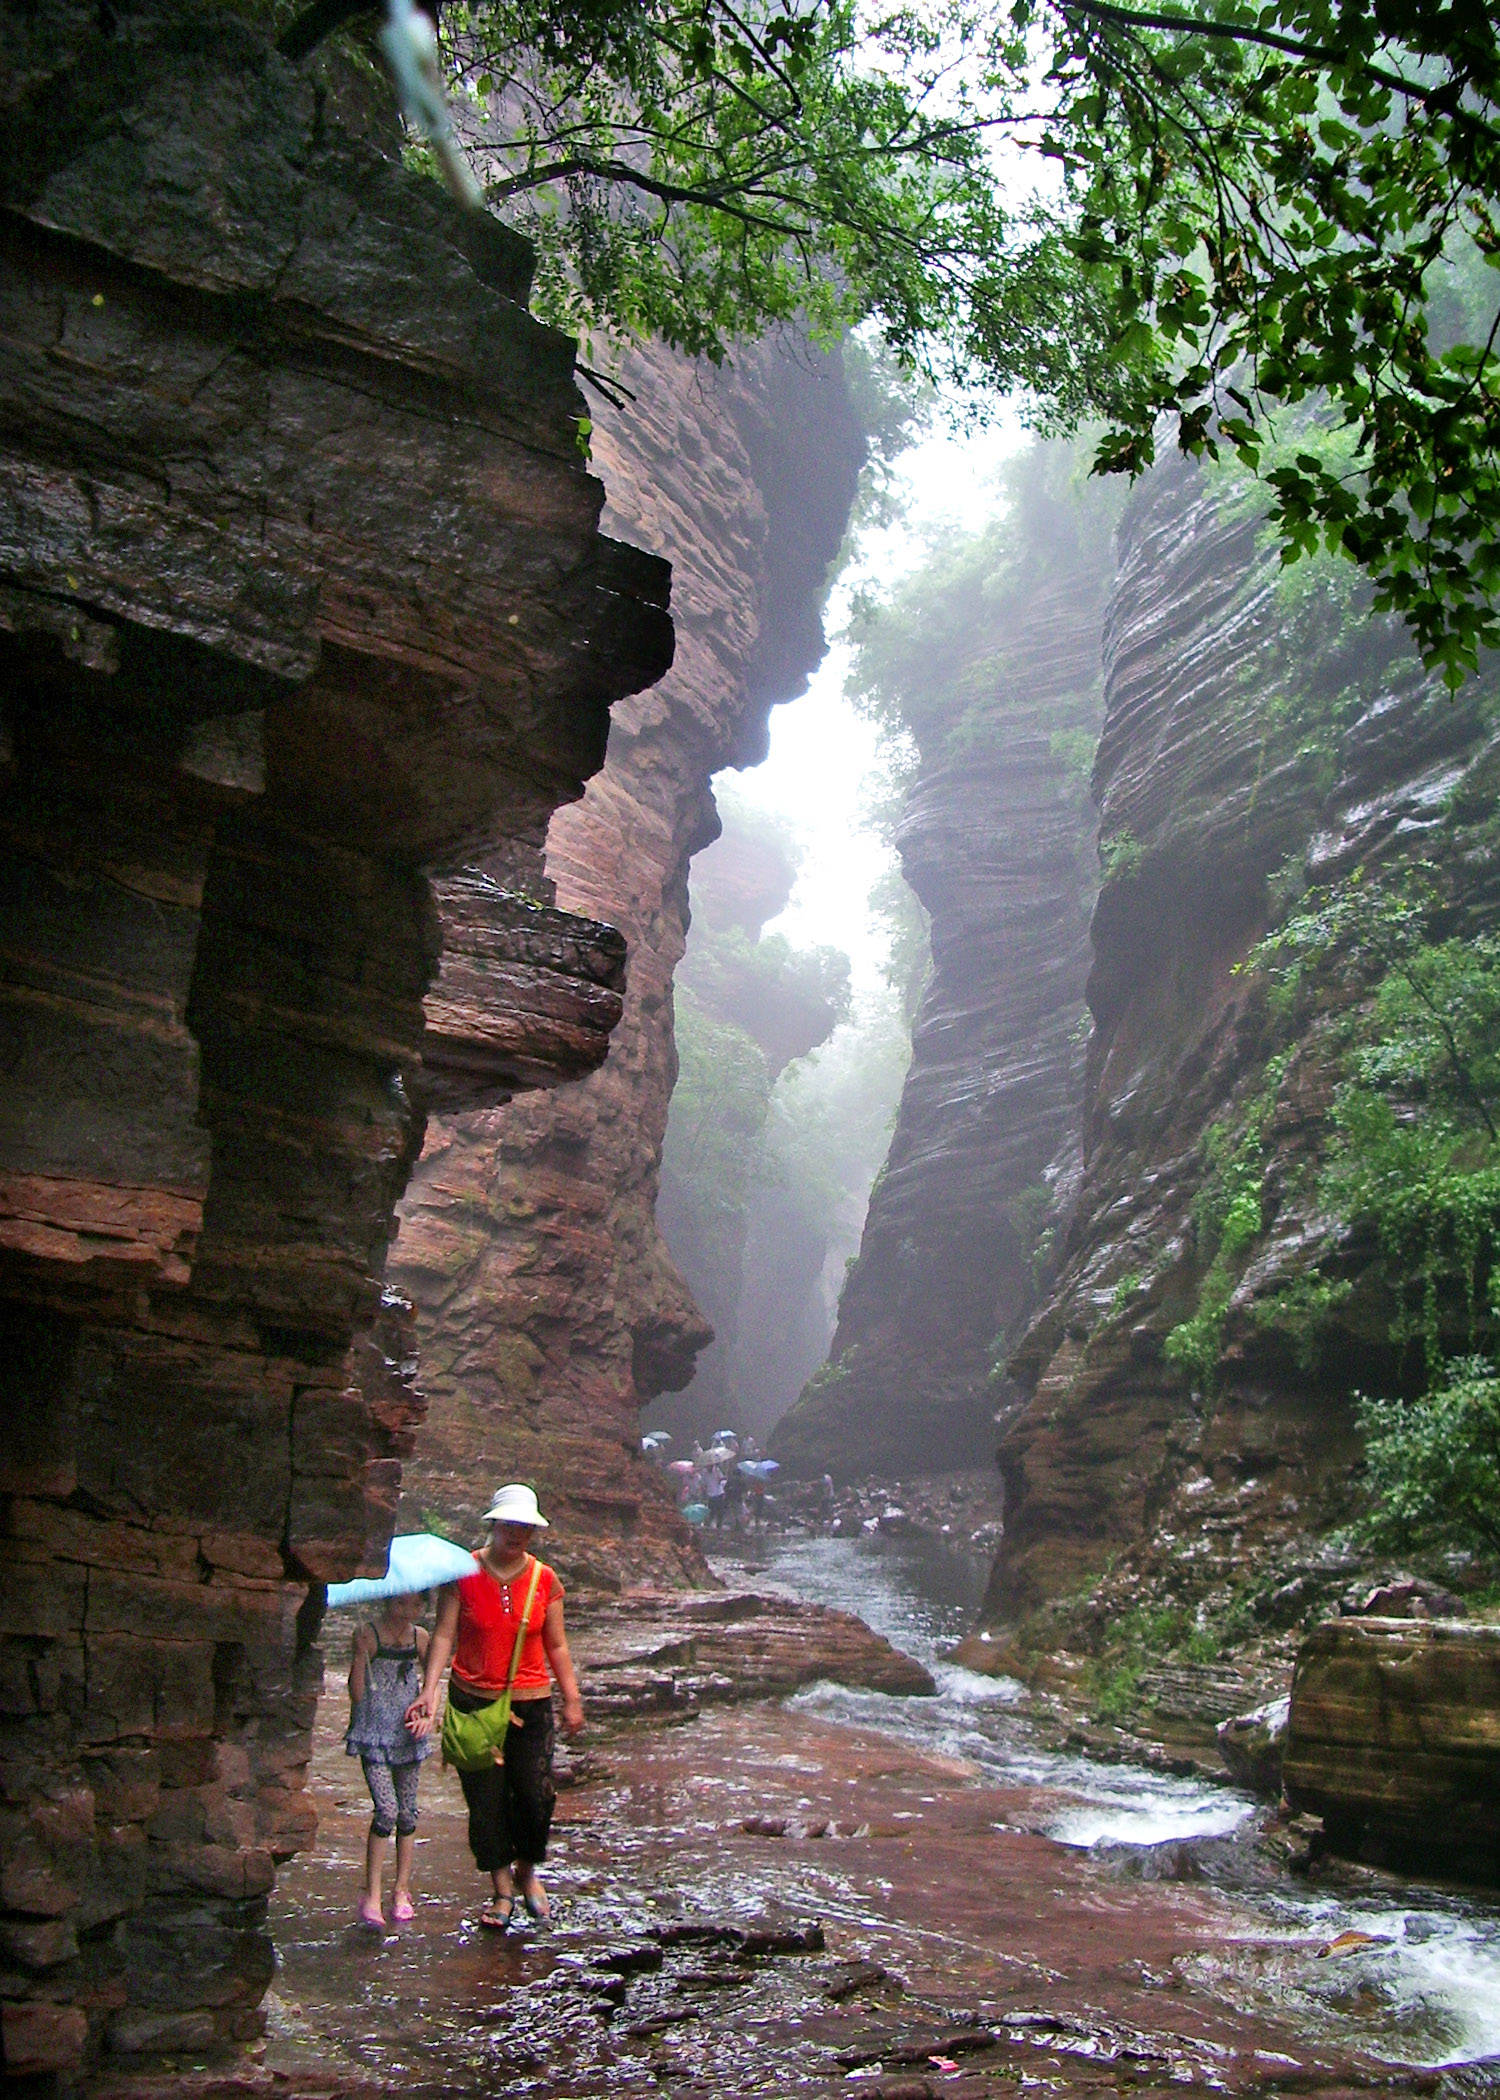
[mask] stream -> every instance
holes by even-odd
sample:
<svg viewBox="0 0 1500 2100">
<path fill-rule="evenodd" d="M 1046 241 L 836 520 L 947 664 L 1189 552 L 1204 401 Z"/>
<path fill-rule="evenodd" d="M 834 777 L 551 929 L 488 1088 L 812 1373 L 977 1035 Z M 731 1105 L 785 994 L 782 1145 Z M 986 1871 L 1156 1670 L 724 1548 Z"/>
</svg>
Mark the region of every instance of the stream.
<svg viewBox="0 0 1500 2100">
<path fill-rule="evenodd" d="M 1283 1877 L 1274 1888 L 1255 1887 L 1230 1848 L 1207 1842 L 1251 1835 L 1261 1806 L 1235 1790 L 1044 1750 L 1017 1709 L 1024 1688 L 1010 1680 L 986 1678 L 944 1662 L 943 1655 L 971 1628 L 988 1576 L 988 1561 L 955 1552 L 938 1539 L 876 1536 L 745 1539 L 737 1552 L 714 1554 L 716 1572 L 852 1612 L 930 1668 L 939 1688 L 935 1700 L 895 1700 L 834 1685 L 815 1686 L 791 1704 L 846 1725 L 888 1733 L 972 1765 L 995 1785 L 1041 1787 L 1075 1797 L 1040 1827 L 1057 1842 L 1113 1855 L 1122 1874 L 1150 1879 L 1162 1865 L 1172 1876 L 1226 1882 L 1261 1915 L 1263 1933 L 1227 1943 L 1222 1956 L 1193 1958 L 1204 1980 L 1236 2002 L 1274 2012 L 1321 2038 L 1411 2066 L 1500 2056 L 1500 1904 L 1455 1892 L 1391 1882 L 1365 1893 L 1332 1895 Z M 1310 1939 L 1326 1945 L 1345 1932 L 1365 1935 L 1372 1944 L 1337 1958 L 1307 1956 Z"/>
<path fill-rule="evenodd" d="M 462 1806 L 452 1777 L 429 1766 L 423 1778 L 414 1921 L 379 1938 L 357 1928 L 352 1913 L 369 1810 L 357 1764 L 344 1756 L 343 1642 L 331 1638 L 310 1783 L 320 1812 L 318 1843 L 279 1874 L 270 1919 L 278 1953 L 263 2068 L 290 2093 L 356 2100 L 400 2086 L 410 2100 L 524 2096 L 820 2096 L 858 2090 L 984 2100 L 1022 2088 L 1034 2100 L 1114 2100 L 1123 2083 L 1259 2099 L 1286 2090 L 1338 2100 L 1389 2076 L 1392 2093 L 1432 2093 L 1418 2067 L 1500 2057 L 1500 1908 L 1473 1896 L 1366 1875 L 1314 1886 L 1275 1870 L 1255 1843 L 1261 1808 L 1230 1789 L 1054 1752 L 1027 1723 L 1020 1686 L 954 1668 L 941 1656 L 972 1621 L 987 1570 L 934 1539 L 741 1539 L 714 1563 L 724 1579 L 854 1611 L 934 1672 L 937 1697 L 904 1699 L 816 1684 L 789 1701 L 716 1704 L 681 1722 L 656 1717 L 592 1738 L 590 1782 L 563 1793 L 546 1877 L 557 1912 L 553 1931 L 486 1935 L 474 1923 L 481 1888 L 464 1844 Z M 1465 2091 L 1500 2086 L 1500 2063 L 1465 2072 Z M 1328 1951 L 1341 1933 L 1364 1935 L 1350 1952 Z"/>
</svg>

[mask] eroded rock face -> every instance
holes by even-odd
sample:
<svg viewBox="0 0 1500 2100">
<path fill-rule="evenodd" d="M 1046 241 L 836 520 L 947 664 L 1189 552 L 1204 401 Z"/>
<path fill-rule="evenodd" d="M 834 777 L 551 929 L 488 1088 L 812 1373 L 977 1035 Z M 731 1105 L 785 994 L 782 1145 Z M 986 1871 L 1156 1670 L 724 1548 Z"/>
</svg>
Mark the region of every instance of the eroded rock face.
<svg viewBox="0 0 1500 2100">
<path fill-rule="evenodd" d="M 1494 1779 L 1500 1767 L 1500 1627 L 1452 1622 L 1340 1618 L 1316 1626 L 1301 1649 L 1293 1682 L 1282 1775 L 1293 1808 L 1322 1816 L 1331 1842 L 1340 1850 L 1446 1863 L 1491 1881 L 1500 1869 L 1500 1808 Z"/>
<path fill-rule="evenodd" d="M 1088 961 L 1087 924 L 1093 885 L 1094 814 L 1073 746 L 1089 743 L 1101 715 L 1099 641 L 1109 562 L 1093 551 L 1049 564 L 998 637 L 1000 667 L 976 671 L 973 727 L 960 744 L 932 738 L 896 834 L 904 874 L 931 916 L 932 971 L 913 1032 L 912 1061 L 887 1162 L 873 1190 L 858 1258 L 845 1286 L 827 1364 L 776 1428 L 770 1449 L 802 1475 L 922 1472 L 987 1462 L 993 1449 L 992 1415 L 1002 1395 L 988 1383 L 997 1344 L 1029 1308 L 1042 1174 L 1075 1122 L 1083 1072 L 1078 1033 Z"/>
<path fill-rule="evenodd" d="M 1093 921 L 1092 1019 L 1080 1173 L 1049 1292 L 1011 1364 L 1032 1400 L 1001 1442 L 1007 1530 L 985 1614 L 993 1624 L 1074 1592 L 1120 1555 L 1099 1609 L 1123 1610 L 1136 1577 L 1162 1577 L 1185 1605 L 1220 1610 L 1258 1579 L 1274 1616 L 1277 1584 L 1311 1601 L 1339 1578 L 1316 1539 L 1347 1516 L 1359 1452 L 1348 1393 L 1399 1385 L 1392 1296 L 1374 1249 L 1320 1211 L 1316 1186 L 1346 1011 L 1331 992 L 1294 1040 L 1278 1033 L 1262 974 L 1242 968 L 1272 912 L 1271 880 L 1321 884 L 1361 866 L 1372 872 L 1422 856 L 1462 872 L 1455 889 L 1476 927 L 1495 911 L 1494 754 L 1483 681 L 1452 700 L 1421 673 L 1398 628 L 1336 598 L 1290 601 L 1253 521 L 1181 464 L 1152 477 L 1130 507 L 1105 635 L 1106 714 L 1095 774 L 1106 874 Z M 1208 1257 L 1193 1209 L 1212 1167 L 1204 1137 L 1216 1123 L 1232 1138 L 1254 1124 L 1265 1161 L 1260 1230 L 1232 1283 L 1213 1378 L 1204 1381 L 1163 1357 L 1165 1336 L 1196 1313 Z M 1341 1285 L 1313 1358 L 1296 1323 L 1296 1292 L 1321 1276 Z"/>
<path fill-rule="evenodd" d="M 0 1915 L 8 2070 L 67 2071 L 92 2052 L 200 2046 L 254 2035 L 271 1960 L 263 1913 L 275 1866 L 312 1834 L 303 1780 L 317 1686 L 316 1584 L 382 1565 L 417 1401 L 395 1301 L 380 1296 L 393 1208 L 420 1144 L 424 1010 L 445 914 L 424 873 L 476 841 L 535 830 L 602 760 L 610 700 L 657 675 L 671 655 L 664 565 L 600 536 L 601 488 L 579 461 L 571 344 L 527 317 L 528 251 L 321 116 L 311 88 L 235 17 L 142 6 L 117 17 L 41 5 L 13 24 L 0 252 L 0 651 L 3 655 L 4 1000 L 10 1045 L 0 1129 L 0 1314 L 6 1370 L 4 1598 L 0 1635 Z M 442 990 L 465 954 L 524 1014 L 489 1064 L 441 1017 L 443 1099 L 569 1073 L 594 1062 L 618 992 L 618 941 L 563 917 L 479 928 L 458 885 L 447 892 L 456 935 Z"/>
<path fill-rule="evenodd" d="M 601 1718 L 662 1711 L 685 1716 L 710 1703 L 785 1696 L 821 1679 L 898 1696 L 928 1696 L 936 1689 L 930 1673 L 851 1614 L 786 1598 L 743 1592 L 636 1593 L 618 1600 L 594 1600 L 573 1613 L 587 1710 Z"/>
<path fill-rule="evenodd" d="M 555 816 L 532 888 L 573 912 L 611 919 L 629 944 L 625 1010 L 603 1068 L 579 1086 L 483 1115 L 435 1119 L 405 1203 L 391 1272 L 415 1302 L 428 1421 L 406 1484 L 410 1506 L 471 1526 L 497 1482 L 532 1479 L 553 1526 L 547 1552 L 569 1580 L 613 1586 L 630 1579 L 702 1582 L 704 1567 L 659 1478 L 639 1454 L 639 1407 L 654 1394 L 683 1387 L 712 1332 L 690 1299 L 654 1221 L 659 1163 L 673 1078 L 672 975 L 685 947 L 689 859 L 718 829 L 708 781 L 719 767 L 751 763 L 763 752 L 769 706 L 797 691 L 823 649 L 818 612 L 826 567 L 839 546 L 863 451 L 836 364 L 795 345 L 766 345 L 718 375 L 658 350 L 634 353 L 621 376 L 635 398 L 617 413 L 598 410 L 593 455 L 611 493 L 607 521 L 672 560 L 677 657 L 666 679 L 614 710 L 607 763 L 580 801 Z"/>
</svg>

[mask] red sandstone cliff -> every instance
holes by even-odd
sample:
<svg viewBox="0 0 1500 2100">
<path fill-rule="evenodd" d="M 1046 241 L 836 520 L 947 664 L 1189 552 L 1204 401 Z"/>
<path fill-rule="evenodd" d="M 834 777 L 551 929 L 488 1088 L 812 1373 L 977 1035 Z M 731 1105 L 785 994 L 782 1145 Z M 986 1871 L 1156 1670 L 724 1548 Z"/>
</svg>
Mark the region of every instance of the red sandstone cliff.
<svg viewBox="0 0 1500 2100">
<path fill-rule="evenodd" d="M 435 896 L 424 869 L 478 842 L 535 831 L 602 761 L 610 701 L 657 676 L 671 656 L 664 565 L 600 536 L 601 489 L 579 460 L 572 344 L 527 316 L 528 250 L 338 128 L 302 79 L 242 22 L 189 9 L 40 7 L 8 22 L 7 161 L 0 198 L 0 617 L 6 1082 L 0 1117 L 0 1356 L 6 1368 L 0 1702 L 0 1983 L 8 2073 L 67 2071 L 95 2053 L 203 2046 L 256 2033 L 272 1959 L 263 1916 L 275 1865 L 311 1834 L 303 1779 L 317 1685 L 316 1584 L 382 1561 L 417 1401 L 377 1322 L 393 1208 L 420 1142 L 424 1080 L 450 1106 L 590 1068 L 619 1006 L 620 944 L 609 928 L 489 900 L 482 878 L 453 878 Z M 433 1071 L 424 1073 L 424 1009 L 445 919 L 451 934 L 433 1004 Z"/>
<path fill-rule="evenodd" d="M 625 1010 L 602 1070 L 556 1097 L 434 1122 L 405 1203 L 391 1272 L 414 1301 L 428 1419 L 405 1482 L 409 1508 L 435 1510 L 462 1530 L 498 1480 L 531 1478 L 555 1527 L 548 1550 L 568 1576 L 612 1586 L 631 1578 L 702 1579 L 698 1551 L 639 1451 L 639 1407 L 654 1394 L 681 1387 L 711 1333 L 674 1268 L 654 1221 L 658 1168 L 674 1071 L 671 983 L 688 927 L 688 860 L 717 830 L 709 777 L 763 752 L 769 706 L 796 693 L 823 649 L 819 613 L 826 570 L 841 540 L 863 452 L 837 363 L 791 342 L 750 349 L 720 374 L 660 351 L 635 352 L 621 374 L 634 400 L 597 418 L 593 459 L 610 492 L 608 522 L 672 561 L 677 657 L 666 679 L 614 710 L 607 763 L 581 801 L 554 817 L 547 836 L 545 881 L 567 909 L 610 917 L 629 945 Z"/>
</svg>

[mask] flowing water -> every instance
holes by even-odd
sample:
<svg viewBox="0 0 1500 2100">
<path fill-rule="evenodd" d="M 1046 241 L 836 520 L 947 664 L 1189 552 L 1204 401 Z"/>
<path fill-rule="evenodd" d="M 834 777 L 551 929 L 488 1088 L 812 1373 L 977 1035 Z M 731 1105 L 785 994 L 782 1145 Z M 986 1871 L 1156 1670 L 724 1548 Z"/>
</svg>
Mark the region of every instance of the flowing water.
<svg viewBox="0 0 1500 2100">
<path fill-rule="evenodd" d="M 1023 1688 L 1010 1680 L 985 1678 L 942 1661 L 944 1653 L 971 1627 L 989 1570 L 936 1539 L 874 1537 L 747 1540 L 715 1563 L 727 1579 L 746 1575 L 805 1599 L 852 1611 L 931 1670 L 939 1688 L 936 1699 L 901 1700 L 830 1685 L 814 1686 L 796 1702 L 827 1719 L 895 1735 L 968 1762 L 994 1784 L 1046 1787 L 1066 1797 L 1043 1829 L 1062 1844 L 1113 1852 L 1123 1873 L 1150 1873 L 1152 1860 L 1168 1854 L 1172 1872 L 1209 1880 L 1232 1868 L 1219 1841 L 1251 1835 L 1259 1809 L 1233 1789 L 1053 1752 L 1038 1743 L 1021 1709 Z M 1195 1961 L 1218 1995 L 1290 2017 L 1302 2030 L 1409 2065 L 1500 2057 L 1500 1907 L 1461 1893 L 1389 1883 L 1368 1894 L 1335 1896 L 1283 1880 L 1274 1888 L 1248 1891 L 1263 1928 Z M 1345 1933 L 1362 1936 L 1344 1952 L 1322 1952 Z"/>
</svg>

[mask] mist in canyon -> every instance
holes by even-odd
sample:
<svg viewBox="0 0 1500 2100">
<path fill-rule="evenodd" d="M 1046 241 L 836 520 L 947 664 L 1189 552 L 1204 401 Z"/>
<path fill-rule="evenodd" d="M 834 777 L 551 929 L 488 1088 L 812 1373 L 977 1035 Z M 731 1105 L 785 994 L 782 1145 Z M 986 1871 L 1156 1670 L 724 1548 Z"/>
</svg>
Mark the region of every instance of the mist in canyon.
<svg viewBox="0 0 1500 2100">
<path fill-rule="evenodd" d="M 1496 1406 L 1500 1188 L 1500 683 L 1493 660 L 1452 697 L 1347 563 L 1279 564 L 1245 474 L 1172 458 L 1122 492 L 1008 422 L 958 437 L 871 386 L 867 346 L 779 328 L 720 363 L 642 339 L 600 376 L 530 310 L 536 256 L 512 229 L 463 214 L 411 159 L 357 52 L 290 64 L 259 17 L 38 3 L 15 82 L 27 150 L 6 173 L 0 767 L 7 1068 L 0 1122 L 4 1617 L 0 1630 L 0 2002 L 7 2060 L 45 2092 L 369 2094 L 418 2072 L 444 2091 L 818 2091 L 973 2061 L 1060 2093 L 1140 2075 L 1198 2089 L 1352 2091 L 1397 2065 L 1494 2054 L 1494 1916 L 1407 1870 L 1499 1875 L 1493 1475 L 1463 1470 Z M 478 1544 L 495 1486 L 535 1486 L 597 1733 L 565 1761 L 557 1936 L 475 1937 L 458 1795 L 433 1772 L 420 1909 L 404 1938 L 352 1939 L 350 1855 L 364 1840 L 344 1753 L 338 1584 L 383 1573 L 395 1530 Z M 686 1443 L 728 1427 L 768 1445 L 786 1493 L 759 1531 L 704 1542 L 642 1425 Z"/>
<path fill-rule="evenodd" d="M 871 1183 L 886 1161 L 911 1052 L 911 1027 L 931 965 L 926 914 L 903 874 L 893 840 L 915 755 L 905 724 L 864 704 L 855 684 L 851 627 L 862 604 L 1007 512 L 1006 466 L 1030 441 L 1013 415 L 962 431 L 952 404 L 923 398 L 897 442 L 874 459 L 827 597 L 828 652 L 801 694 L 772 711 L 767 757 L 756 767 L 715 777 L 721 835 L 691 861 L 688 945 L 675 979 L 675 1037 L 680 1064 L 665 1139 L 658 1215 L 667 1243 L 715 1334 L 683 1392 L 654 1402 L 642 1426 L 709 1442 L 722 1425 L 763 1440 L 823 1363 L 837 1324 L 839 1297 L 860 1242 Z"/>
</svg>

